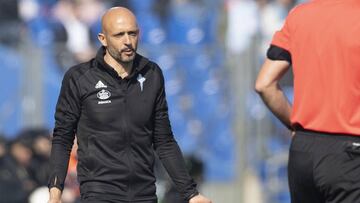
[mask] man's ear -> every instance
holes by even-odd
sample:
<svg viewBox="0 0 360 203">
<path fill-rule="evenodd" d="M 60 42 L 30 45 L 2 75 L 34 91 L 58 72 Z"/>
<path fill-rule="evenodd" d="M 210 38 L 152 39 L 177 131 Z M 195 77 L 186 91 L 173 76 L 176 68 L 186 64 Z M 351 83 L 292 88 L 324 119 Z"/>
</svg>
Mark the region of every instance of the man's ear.
<svg viewBox="0 0 360 203">
<path fill-rule="evenodd" d="M 107 43 L 106 38 L 104 34 L 105 33 L 99 33 L 98 35 L 98 39 L 101 43 L 103 46 L 107 46 Z"/>
</svg>

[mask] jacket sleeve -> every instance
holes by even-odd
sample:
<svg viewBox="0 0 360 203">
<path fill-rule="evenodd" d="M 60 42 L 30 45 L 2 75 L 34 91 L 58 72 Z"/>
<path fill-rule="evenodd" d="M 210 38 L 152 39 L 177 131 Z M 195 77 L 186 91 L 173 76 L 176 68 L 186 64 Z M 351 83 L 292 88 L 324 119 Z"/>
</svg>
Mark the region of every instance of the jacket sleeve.
<svg viewBox="0 0 360 203">
<path fill-rule="evenodd" d="M 168 115 L 168 108 L 166 100 L 164 83 L 164 79 L 162 74 L 160 71 L 160 77 L 161 87 L 158 93 L 156 103 L 155 110 L 154 133 L 154 148 L 166 170 L 174 183 L 175 183 L 176 188 L 182 195 L 184 199 L 188 201 L 189 199 L 198 194 L 198 192 L 196 188 L 196 184 L 189 174 L 186 168 L 184 159 L 181 151 L 174 137 L 172 132 Z"/>
<path fill-rule="evenodd" d="M 71 68 L 65 75 L 63 79 L 60 94 L 57 102 L 55 116 L 55 127 L 53 133 L 52 146 L 50 162 L 50 175 L 48 185 L 49 188 L 56 187 L 63 191 L 64 186 L 64 182 L 66 177 L 70 153 L 72 148 L 75 136 L 77 124 L 80 114 L 80 101 L 79 90 L 75 82 L 74 78 L 71 74 Z"/>
</svg>

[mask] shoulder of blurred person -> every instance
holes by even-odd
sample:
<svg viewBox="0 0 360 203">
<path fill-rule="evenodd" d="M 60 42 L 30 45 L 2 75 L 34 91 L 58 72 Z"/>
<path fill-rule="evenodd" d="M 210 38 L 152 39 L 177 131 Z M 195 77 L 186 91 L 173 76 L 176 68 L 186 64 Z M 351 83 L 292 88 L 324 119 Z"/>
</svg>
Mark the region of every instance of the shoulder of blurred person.
<svg viewBox="0 0 360 203">
<path fill-rule="evenodd" d="M 26 129 L 20 132 L 14 139 L 7 141 L 0 137 L 0 147 L 8 145 L 8 149 L 1 155 L 0 153 L 0 191 L 7 194 L 4 202 L 21 203 L 26 202 L 30 193 L 40 185 L 46 185 L 47 177 L 39 178 L 39 175 L 46 176 L 47 174 L 47 167 L 42 167 L 41 163 L 47 165 L 48 160 L 46 159 L 46 155 L 40 155 L 42 150 L 44 154 L 48 147 L 39 147 L 44 149 L 36 149 L 38 145 L 45 145 L 43 144 L 35 144 L 41 140 L 49 140 L 50 137 L 47 129 Z M 34 154 L 37 154 L 38 159 L 34 159 Z"/>
<path fill-rule="evenodd" d="M 37 187 L 37 184 L 35 180 L 35 171 L 31 168 L 31 164 L 33 159 L 33 152 L 32 147 L 33 137 L 29 134 L 20 133 L 16 138 L 10 141 L 9 148 L 9 158 L 11 167 L 12 167 L 16 177 L 21 181 L 23 190 L 28 193 Z"/>
<path fill-rule="evenodd" d="M 39 186 L 43 186 L 47 185 L 47 182 L 49 174 L 49 159 L 51 150 L 50 131 L 45 128 L 30 128 L 22 131 L 19 136 L 28 141 L 27 145 L 31 150 L 32 155 L 30 159 L 30 163 L 28 164 L 27 169 L 31 177 Z"/>
<path fill-rule="evenodd" d="M 1 200 L 0 202 L 22 203 L 26 202 L 28 194 L 31 192 L 26 190 L 23 186 L 23 182 L 21 178 L 23 174 L 20 169 L 19 171 L 15 160 L 8 154 L 6 154 L 0 158 L 0 190 L 2 194 L 7 194 L 5 195 L 1 195 Z"/>
</svg>

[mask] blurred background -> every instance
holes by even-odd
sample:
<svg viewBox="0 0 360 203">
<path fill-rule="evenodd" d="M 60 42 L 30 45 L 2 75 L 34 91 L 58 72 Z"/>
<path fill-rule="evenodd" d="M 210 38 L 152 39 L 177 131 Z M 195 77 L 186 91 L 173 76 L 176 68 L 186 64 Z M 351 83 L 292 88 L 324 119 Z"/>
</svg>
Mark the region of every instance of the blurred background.
<svg viewBox="0 0 360 203">
<path fill-rule="evenodd" d="M 255 79 L 262 63 L 274 31 L 280 29 L 289 10 L 302 1 L 290 0 L 0 0 L 0 178 L 0 203 L 45 203 L 47 199 L 47 178 L 52 129 L 54 125 L 54 112 L 62 78 L 66 70 L 75 64 L 86 61 L 93 57 L 100 45 L 96 38 L 100 28 L 100 17 L 107 8 L 114 6 L 124 6 L 130 8 L 137 16 L 141 32 L 139 53 L 158 63 L 162 69 L 166 80 L 166 90 L 173 130 L 177 140 L 184 154 L 190 172 L 199 184 L 200 191 L 217 203 L 289 203 L 289 198 L 286 172 L 290 134 L 265 107 L 253 89 Z M 180 203 L 179 197 L 161 165 L 156 165 L 159 203 Z M 76 177 L 76 144 L 71 157 L 64 195 L 64 203 L 78 203 L 79 192 Z M 282 81 L 285 93 L 292 100 L 292 75 L 290 71 Z"/>
</svg>

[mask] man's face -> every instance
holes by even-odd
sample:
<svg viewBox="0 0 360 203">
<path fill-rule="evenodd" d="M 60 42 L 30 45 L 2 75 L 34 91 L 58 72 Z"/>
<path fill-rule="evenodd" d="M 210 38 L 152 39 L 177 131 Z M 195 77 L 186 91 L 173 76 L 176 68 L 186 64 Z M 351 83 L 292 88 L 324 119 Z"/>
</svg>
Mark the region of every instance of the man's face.
<svg viewBox="0 0 360 203">
<path fill-rule="evenodd" d="M 122 18 L 109 25 L 103 34 L 105 39 L 105 44 L 102 42 L 104 46 L 106 46 L 107 50 L 111 57 L 120 63 L 128 63 L 133 61 L 135 57 L 138 43 L 138 39 L 139 31 L 136 22 L 125 18 Z"/>
</svg>

